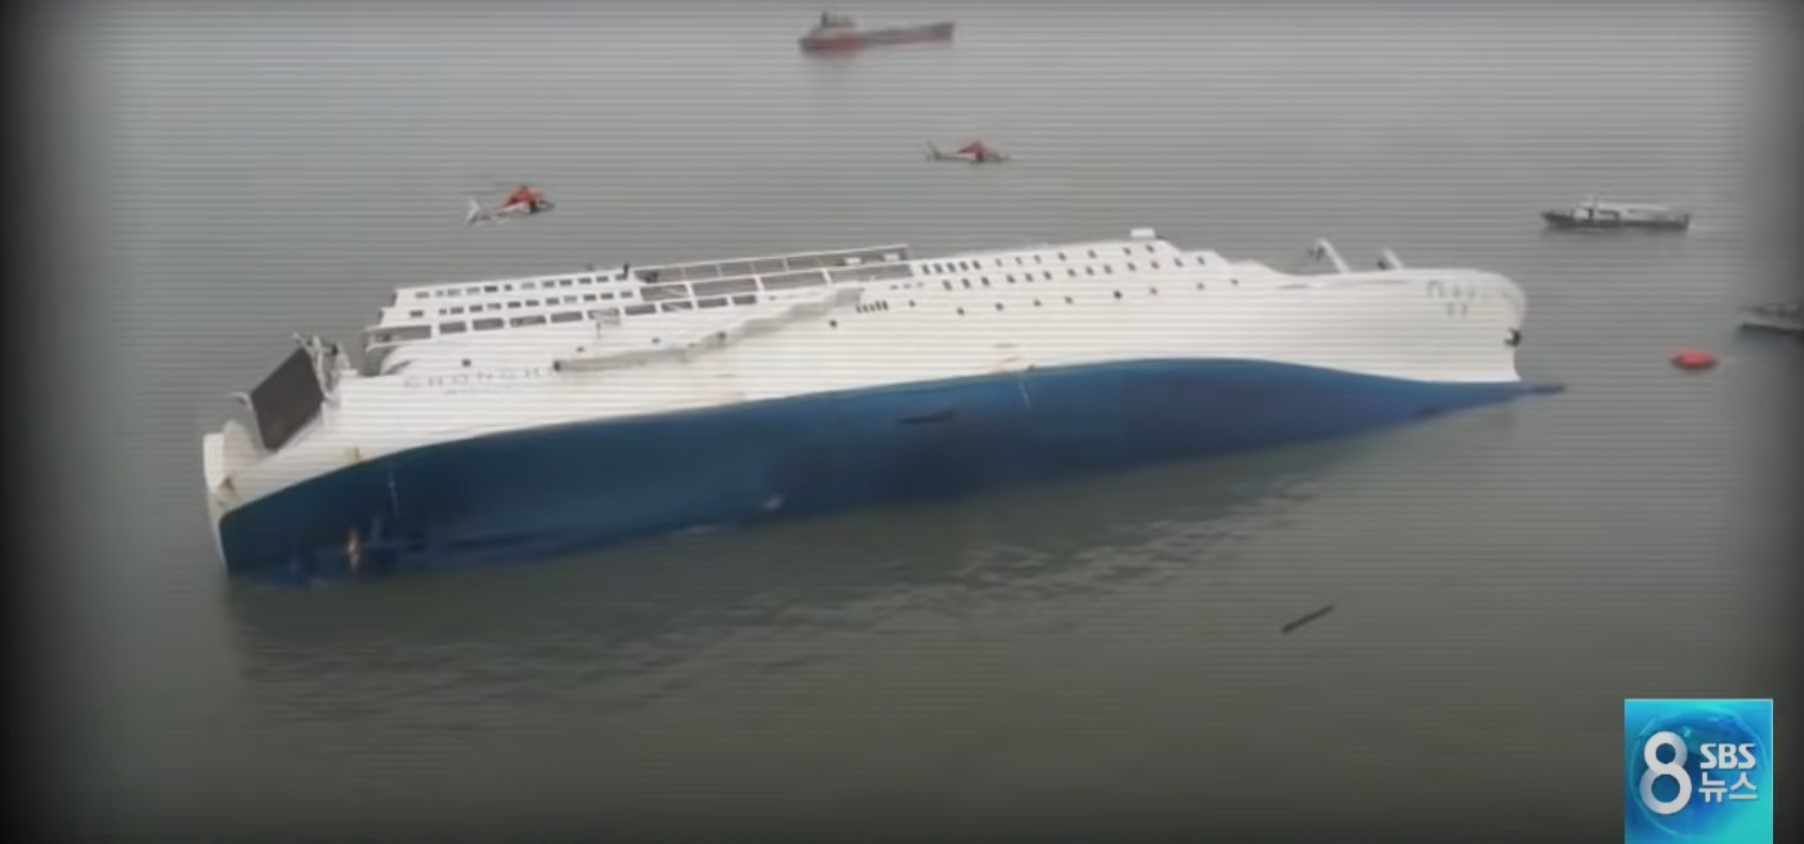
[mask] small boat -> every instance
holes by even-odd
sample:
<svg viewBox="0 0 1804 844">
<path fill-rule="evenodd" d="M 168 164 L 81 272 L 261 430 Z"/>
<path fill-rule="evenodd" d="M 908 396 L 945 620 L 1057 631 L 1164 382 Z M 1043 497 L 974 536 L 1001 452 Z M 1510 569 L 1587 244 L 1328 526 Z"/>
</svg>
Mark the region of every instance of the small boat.
<svg viewBox="0 0 1804 844">
<path fill-rule="evenodd" d="M 803 52 L 821 52 L 855 50 L 868 46 L 951 41 L 954 34 L 955 22 L 947 21 L 923 25 L 862 30 L 852 18 L 832 13 L 823 13 L 818 24 L 798 40 Z"/>
<path fill-rule="evenodd" d="M 1771 303 L 1744 308 L 1740 327 L 1742 331 L 1766 334 L 1785 335 L 1804 340 L 1804 304 L 1794 303 Z"/>
<path fill-rule="evenodd" d="M 1659 204 L 1604 202 L 1592 196 L 1570 208 L 1544 211 L 1541 215 L 1549 227 L 1559 229 L 1638 229 L 1664 231 L 1685 231 L 1690 227 L 1691 215 L 1687 212 Z"/>
<path fill-rule="evenodd" d="M 931 141 L 928 142 L 927 160 L 933 162 L 951 162 L 976 164 L 990 164 L 1005 163 L 1010 160 L 1010 156 L 985 144 L 980 140 L 973 140 L 951 153 L 944 152 Z"/>
</svg>

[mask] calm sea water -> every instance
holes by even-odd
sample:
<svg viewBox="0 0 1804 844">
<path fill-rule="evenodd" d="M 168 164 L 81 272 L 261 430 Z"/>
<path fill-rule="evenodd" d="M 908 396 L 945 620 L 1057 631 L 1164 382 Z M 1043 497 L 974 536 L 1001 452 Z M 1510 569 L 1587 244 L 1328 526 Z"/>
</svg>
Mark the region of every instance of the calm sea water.
<svg viewBox="0 0 1804 844">
<path fill-rule="evenodd" d="M 278 838 L 328 832 L 495 840 L 535 833 L 967 838 L 988 834 L 1375 833 L 1431 818 L 1465 839 L 1563 825 L 1616 835 L 1619 701 L 1627 695 L 1771 695 L 1781 663 L 1770 555 L 1789 499 L 1769 475 L 1795 352 L 1735 343 L 1733 309 L 1778 275 L 1762 208 L 1774 201 L 1775 14 L 1753 3 L 891 3 L 842 8 L 871 23 L 959 19 L 958 42 L 813 61 L 792 43 L 819 9 L 794 3 L 259 5 L 120 4 L 73 14 L 88 69 L 74 84 L 111 238 L 82 300 L 83 337 L 109 388 L 79 456 L 98 478 L 75 538 L 90 551 L 59 566 L 79 624 L 55 641 L 76 692 L 65 706 L 67 806 L 87 828 L 123 834 Z M 1411 263 L 1478 266 L 1511 274 L 1530 294 L 1522 369 L 1570 392 L 1347 441 L 739 533 L 676 537 L 543 564 L 295 593 L 227 585 L 206 528 L 198 444 L 231 392 L 255 383 L 303 330 L 351 340 L 397 283 L 905 241 L 923 253 L 1113 235 L 1148 224 L 1173 241 L 1289 267 L 1318 235 L 1361 265 L 1389 246 Z M 1588 194 L 1689 205 L 1700 222 L 1689 236 L 1545 236 L 1535 213 Z M 461 196 L 499 180 L 533 180 L 560 202 L 556 213 L 518 226 L 465 230 Z M 1017 155 L 1008 168 L 928 167 L 920 147 L 975 136 Z M 1688 377 L 1664 364 L 1680 345 L 1719 350 L 1721 370 Z M 1287 636 L 1280 625 L 1333 601 L 1335 611 Z"/>
</svg>

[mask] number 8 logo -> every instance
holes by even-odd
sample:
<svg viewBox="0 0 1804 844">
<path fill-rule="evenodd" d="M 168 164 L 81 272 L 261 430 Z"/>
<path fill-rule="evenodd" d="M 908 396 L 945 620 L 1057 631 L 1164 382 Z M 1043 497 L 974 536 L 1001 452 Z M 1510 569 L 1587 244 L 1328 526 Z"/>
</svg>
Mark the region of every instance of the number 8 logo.
<svg viewBox="0 0 1804 844">
<path fill-rule="evenodd" d="M 1687 758 L 1687 748 L 1682 739 L 1671 731 L 1660 731 L 1650 738 L 1644 747 L 1643 756 L 1648 769 L 1640 779 L 1640 795 L 1643 803 L 1650 811 L 1663 816 L 1675 814 L 1688 804 L 1692 793 L 1692 783 L 1683 766 Z M 1671 801 L 1661 801 L 1654 795 L 1654 784 L 1663 777 L 1670 777 L 1678 783 L 1678 792 Z M 1662 747 L 1671 747 L 1674 751 L 1674 758 L 1669 762 L 1660 761 L 1658 751 Z"/>
</svg>

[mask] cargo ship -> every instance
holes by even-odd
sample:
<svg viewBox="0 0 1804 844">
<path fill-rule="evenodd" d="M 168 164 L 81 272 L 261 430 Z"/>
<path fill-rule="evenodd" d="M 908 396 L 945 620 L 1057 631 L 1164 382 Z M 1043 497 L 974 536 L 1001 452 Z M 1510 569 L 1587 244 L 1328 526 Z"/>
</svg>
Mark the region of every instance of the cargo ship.
<svg viewBox="0 0 1804 844">
<path fill-rule="evenodd" d="M 950 41 L 954 37 L 955 23 L 948 21 L 912 26 L 871 29 L 862 29 L 852 18 L 832 13 L 823 13 L 817 25 L 799 39 L 799 45 L 804 52 L 829 52 L 855 50 L 871 46 Z"/>
<path fill-rule="evenodd" d="M 359 354 L 308 335 L 264 381 L 236 398 L 220 429 L 203 437 L 203 477 L 217 548 L 230 574 L 305 580 L 540 558 L 639 538 L 710 527 L 738 526 L 906 499 L 941 496 L 1139 464 L 1278 446 L 1399 424 L 1537 392 L 1515 368 L 1527 302 L 1512 280 L 1487 270 L 1408 268 L 1387 249 L 1375 270 L 1352 270 L 1325 240 L 1311 250 L 1331 271 L 1293 274 L 1205 249 L 1183 249 L 1144 228 L 1122 237 L 921 257 L 902 244 L 399 287 L 364 335 Z"/>
<path fill-rule="evenodd" d="M 1605 202 L 1591 197 L 1568 208 L 1543 211 L 1541 216 L 1549 227 L 1559 229 L 1615 230 L 1638 229 L 1657 231 L 1686 231 L 1692 222 L 1690 213 L 1664 205 L 1644 203 Z"/>
</svg>

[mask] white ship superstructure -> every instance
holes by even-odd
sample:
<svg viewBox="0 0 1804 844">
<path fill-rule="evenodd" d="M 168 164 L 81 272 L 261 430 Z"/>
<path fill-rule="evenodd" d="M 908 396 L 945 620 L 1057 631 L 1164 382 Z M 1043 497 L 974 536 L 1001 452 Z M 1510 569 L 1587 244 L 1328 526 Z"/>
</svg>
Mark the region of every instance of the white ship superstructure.
<svg viewBox="0 0 1804 844">
<path fill-rule="evenodd" d="M 1229 451 L 1340 433 L 1521 393 L 1515 358 L 1526 302 L 1511 280 L 1482 270 L 1406 268 L 1387 251 L 1374 271 L 1352 271 L 1325 241 L 1314 247 L 1334 271 L 1303 276 L 1174 245 L 1141 228 L 1127 238 L 917 258 L 903 245 L 400 288 L 366 335 L 360 364 L 312 338 L 245 401 L 252 413 L 205 438 L 206 480 L 224 556 L 232 570 L 363 568 L 367 557 L 405 566 L 545 553 L 688 526 L 807 511 L 1166 456 Z"/>
</svg>

